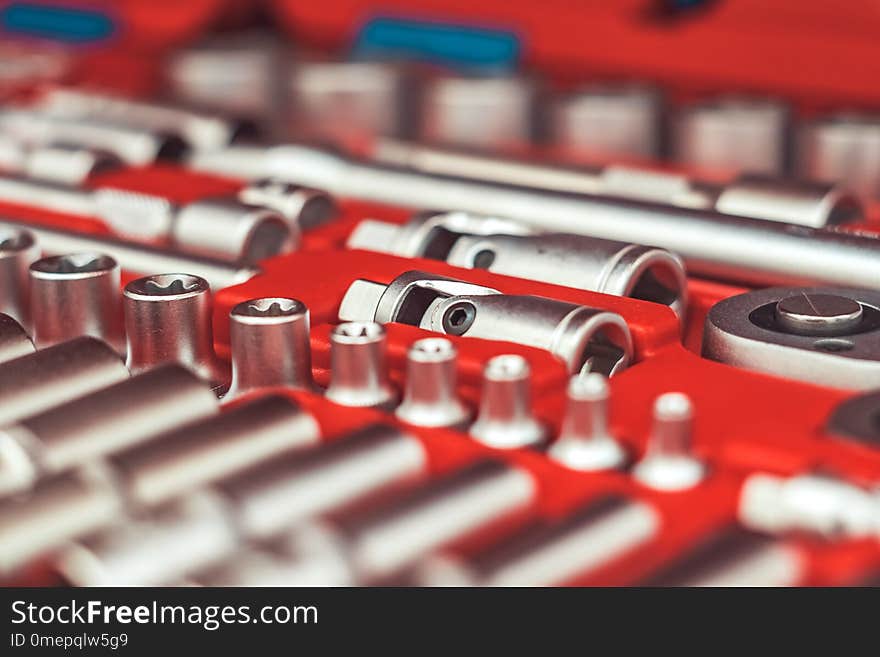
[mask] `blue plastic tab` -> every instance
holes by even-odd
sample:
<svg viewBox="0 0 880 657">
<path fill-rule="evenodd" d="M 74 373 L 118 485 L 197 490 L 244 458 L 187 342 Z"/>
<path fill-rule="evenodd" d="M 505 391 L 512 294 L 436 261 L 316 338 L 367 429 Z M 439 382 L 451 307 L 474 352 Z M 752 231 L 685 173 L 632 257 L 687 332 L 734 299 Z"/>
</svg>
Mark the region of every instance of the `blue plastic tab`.
<svg viewBox="0 0 880 657">
<path fill-rule="evenodd" d="M 398 18 L 379 17 L 369 20 L 360 31 L 353 49 L 353 56 L 376 59 L 398 59 L 422 61 L 443 65 L 458 69 L 486 71 L 506 71 L 516 68 L 521 52 L 521 42 L 519 36 L 510 31 Z"/>
<path fill-rule="evenodd" d="M 77 9 L 56 5 L 22 2 L 14 2 L 0 9 L 0 27 L 7 32 L 24 36 L 36 37 L 71 43 L 86 43 L 108 39 L 115 31 L 114 21 L 103 12 L 81 8 Z"/>
</svg>

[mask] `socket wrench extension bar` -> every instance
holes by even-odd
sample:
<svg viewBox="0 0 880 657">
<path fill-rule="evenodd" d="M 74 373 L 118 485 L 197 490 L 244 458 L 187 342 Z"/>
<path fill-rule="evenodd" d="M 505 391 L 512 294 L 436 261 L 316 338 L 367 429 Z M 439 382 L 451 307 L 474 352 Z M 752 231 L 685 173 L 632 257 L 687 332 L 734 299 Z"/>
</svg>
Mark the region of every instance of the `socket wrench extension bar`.
<svg viewBox="0 0 880 657">
<path fill-rule="evenodd" d="M 294 145 L 270 147 L 235 147 L 212 153 L 195 154 L 190 160 L 192 168 L 243 177 L 272 177 L 326 190 L 335 195 L 421 208 L 461 210 L 514 219 L 548 232 L 565 232 L 666 248 L 683 257 L 690 272 L 703 276 L 760 285 L 823 284 L 880 288 L 880 239 L 859 234 L 730 216 L 707 210 L 694 210 L 599 196 L 554 192 L 422 173 L 418 171 L 358 161 L 313 148 Z"/>
<path fill-rule="evenodd" d="M 411 168 L 429 174 L 456 176 L 477 181 L 517 185 L 530 188 L 656 202 L 674 207 L 713 210 L 725 214 L 804 225 L 815 228 L 859 220 L 865 216 L 858 198 L 839 185 L 785 180 L 766 176 L 744 175 L 724 184 L 713 184 L 692 179 L 683 174 L 665 172 L 619 164 L 601 166 L 570 168 L 449 150 L 435 149 L 405 142 L 381 139 L 372 154 L 375 159 L 385 164 Z"/>
<path fill-rule="evenodd" d="M 104 236 L 92 235 L 0 219 L 0 230 L 5 229 L 28 232 L 35 238 L 43 255 L 59 255 L 84 252 L 96 252 L 112 257 L 124 271 L 146 275 L 162 272 L 184 272 L 204 278 L 216 290 L 246 281 L 259 272 L 257 268 L 214 259 L 198 257 L 179 253 L 170 250 L 132 243 Z"/>
</svg>

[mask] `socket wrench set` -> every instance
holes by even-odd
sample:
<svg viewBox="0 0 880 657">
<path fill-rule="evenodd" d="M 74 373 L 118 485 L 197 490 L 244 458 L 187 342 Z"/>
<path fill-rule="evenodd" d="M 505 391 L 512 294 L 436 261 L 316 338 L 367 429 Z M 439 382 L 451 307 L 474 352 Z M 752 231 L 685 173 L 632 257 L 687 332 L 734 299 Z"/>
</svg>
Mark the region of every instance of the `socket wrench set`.
<svg viewBox="0 0 880 657">
<path fill-rule="evenodd" d="M 271 2 L 274 21 L 224 2 L 193 3 L 175 20 L 160 8 L 68 2 L 83 26 L 109 26 L 92 49 L 9 40 L 0 72 L 0 582 L 10 585 L 139 586 L 854 586 L 880 582 L 880 113 L 876 87 L 734 64 L 729 56 L 685 67 L 685 46 L 699 49 L 747 18 L 754 3 L 711 3 L 693 15 L 668 3 L 588 2 L 572 13 L 593 18 L 619 39 L 680 43 L 660 58 L 600 57 L 588 43 L 556 44 L 551 34 L 573 36 L 561 9 L 540 22 L 536 3 L 431 1 L 429 14 L 401 17 L 406 2 Z M 0 3 L 7 34 L 47 23 L 30 3 Z M 796 45 L 824 15 L 816 2 L 796 30 L 780 2 L 778 40 Z M 818 76 L 824 63 L 807 53 L 803 67 Z M 826 28 L 828 49 L 839 34 Z"/>
</svg>

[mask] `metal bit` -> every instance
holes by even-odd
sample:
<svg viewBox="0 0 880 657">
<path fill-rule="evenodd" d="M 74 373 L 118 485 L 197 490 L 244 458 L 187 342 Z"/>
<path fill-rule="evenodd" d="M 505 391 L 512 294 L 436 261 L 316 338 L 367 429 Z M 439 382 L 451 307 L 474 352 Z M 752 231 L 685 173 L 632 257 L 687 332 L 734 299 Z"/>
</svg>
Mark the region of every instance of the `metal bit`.
<svg viewBox="0 0 880 657">
<path fill-rule="evenodd" d="M 356 321 L 339 324 L 330 333 L 331 357 L 331 379 L 325 397 L 338 404 L 355 407 L 381 407 L 393 404 L 396 399 L 396 393 L 388 382 L 385 362 L 386 342 L 386 331 L 380 323 Z"/>
<path fill-rule="evenodd" d="M 609 496 L 591 502 L 559 521 L 552 523 L 540 522 L 469 559 L 456 558 L 450 555 L 437 555 L 426 560 L 416 569 L 415 580 L 418 585 L 439 586 L 558 586 L 573 583 L 653 539 L 660 528 L 660 517 L 656 510 L 647 504 L 615 496 Z"/>
<path fill-rule="evenodd" d="M 11 226 L 0 223 L 0 312 L 10 316 L 26 328 L 30 328 L 29 293 L 29 275 L 28 270 L 31 263 L 39 258 L 39 248 L 32 232 L 23 226 Z"/>
<path fill-rule="evenodd" d="M 591 373 L 584 376 L 571 377 L 567 390 L 568 404 L 560 435 L 548 452 L 551 458 L 574 470 L 589 471 L 621 468 L 627 462 L 627 452 L 610 431 L 608 424 L 608 403 L 610 392 L 607 380 L 600 374 Z"/>
<path fill-rule="evenodd" d="M 470 428 L 470 434 L 481 443 L 494 448 L 509 449 L 540 446 L 547 437 L 547 429 L 532 415 L 530 389 L 530 369 L 526 359 L 517 355 L 499 355 L 489 360 L 484 368 L 482 392 L 477 420 Z"/>
<path fill-rule="evenodd" d="M 118 353 L 103 341 L 90 337 L 80 337 L 0 364 L 0 427 L 6 425 L 128 378 L 129 373 Z"/>
<path fill-rule="evenodd" d="M 68 545 L 53 562 L 54 568 L 71 586 L 154 586 L 166 584 L 184 576 L 195 568 L 206 568 L 231 553 L 239 542 L 235 528 L 229 521 L 225 502 L 214 493 L 203 491 L 176 500 L 141 518 L 126 520 L 99 533 Z"/>
<path fill-rule="evenodd" d="M 177 365 L 164 365 L 29 417 L 0 431 L 0 494 L 18 493 L 30 488 L 38 478 L 57 473 L 140 444 L 159 434 L 217 413 L 217 399 L 208 386 L 185 368 Z"/>
<path fill-rule="evenodd" d="M 653 428 L 645 454 L 633 469 L 632 475 L 644 485 L 657 490 L 674 492 L 690 489 L 702 481 L 706 473 L 705 465 L 691 453 L 691 436 L 693 417 L 693 406 L 689 397 L 682 393 L 673 392 L 661 395 L 655 400 Z"/>
<path fill-rule="evenodd" d="M 418 426 L 435 427 L 461 427 L 471 415 L 466 406 L 458 399 L 456 391 L 456 368 L 457 350 L 452 342 L 444 338 L 424 338 L 413 343 L 407 353 L 407 372 L 403 398 L 395 413 L 402 421 Z"/>
<path fill-rule="evenodd" d="M 230 342 L 232 358 L 232 380 L 227 397 L 233 397 L 262 388 L 283 387 L 312 390 L 316 387 L 312 379 L 309 310 L 302 301 L 288 298 L 265 297 L 238 303 L 230 313 Z"/>
<path fill-rule="evenodd" d="M 188 271 L 207 280 L 216 290 L 246 281 L 258 273 L 258 268 L 217 260 L 187 255 L 166 249 L 134 244 L 117 239 L 25 224 L 18 222 L 0 220 L 0 236 L 26 232 L 36 239 L 44 255 L 62 255 L 66 253 L 89 252 L 103 253 L 117 261 L 124 271 L 146 275 L 160 271 Z M 0 277 L 0 303 L 9 306 L 11 297 L 6 295 L 4 286 L 7 282 L 18 280 L 5 275 Z M 28 279 L 27 268 L 32 261 L 37 259 L 38 248 L 34 245 L 32 255 L 20 255 L 23 266 L 24 282 Z M 7 260 L 0 240 L 0 264 L 5 267 L 10 264 L 10 271 L 15 270 Z M 15 289 L 27 290 L 26 284 Z"/>
<path fill-rule="evenodd" d="M 54 345 L 81 335 L 90 335 L 101 339 L 122 352 L 124 347 L 120 293 L 120 268 L 113 258 L 93 251 L 41 258 L 30 265 L 30 287 L 34 342 L 38 348 Z"/>
<path fill-rule="evenodd" d="M 136 373 L 164 363 L 176 362 L 187 367 L 206 380 L 216 384 L 226 381 L 225 369 L 214 355 L 210 288 L 203 278 L 187 274 L 160 274 L 131 281 L 124 289 L 125 324 L 128 346 L 127 365 L 132 372 Z"/>
<path fill-rule="evenodd" d="M 263 397 L 215 416 L 168 432 L 143 445 L 126 450 L 108 459 L 117 474 L 126 498 L 135 507 L 155 505 L 244 471 L 267 460 L 314 444 L 318 441 L 320 430 L 315 419 L 286 397 L 273 395 Z"/>
<path fill-rule="evenodd" d="M 35 347 L 22 326 L 14 319 L 8 315 L 0 313 L 0 363 L 2 363 L 34 352 Z"/>
</svg>

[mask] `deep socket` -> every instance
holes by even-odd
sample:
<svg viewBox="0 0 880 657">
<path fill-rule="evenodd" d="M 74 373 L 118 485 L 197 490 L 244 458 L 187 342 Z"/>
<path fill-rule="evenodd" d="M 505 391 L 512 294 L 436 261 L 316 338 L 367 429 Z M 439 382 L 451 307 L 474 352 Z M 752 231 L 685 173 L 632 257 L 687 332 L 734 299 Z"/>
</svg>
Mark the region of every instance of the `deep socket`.
<svg viewBox="0 0 880 657">
<path fill-rule="evenodd" d="M 124 349 L 119 266 L 113 258 L 99 253 L 84 252 L 43 258 L 30 265 L 30 292 L 34 342 L 39 349 L 83 335 L 89 335 L 103 340 L 122 353 Z"/>
<path fill-rule="evenodd" d="M 79 398 L 59 405 L 0 430 L 0 494 L 25 491 L 38 479 L 138 445 L 157 435 L 216 413 L 218 409 L 217 400 L 210 387 L 185 368 L 169 364 L 148 371 Z"/>
<path fill-rule="evenodd" d="M 272 395 L 257 399 L 215 416 L 168 432 L 143 445 L 122 452 L 110 458 L 109 462 L 116 472 L 127 499 L 135 506 L 149 506 L 165 502 L 174 497 L 207 485 L 245 470 L 263 461 L 317 443 L 320 431 L 316 421 L 286 397 Z"/>
<path fill-rule="evenodd" d="M 211 295 L 208 283 L 198 276 L 174 273 L 154 275 L 132 281 L 125 286 L 124 293 L 125 327 L 128 345 L 127 365 L 132 372 L 136 373 L 164 363 L 174 362 L 186 366 L 206 380 L 218 385 L 227 380 L 225 368 L 215 356 L 213 344 Z"/>
<path fill-rule="evenodd" d="M 129 373 L 118 353 L 103 341 L 87 336 L 70 340 L 0 364 L 0 426 L 4 426 L 52 407 L 129 378 Z"/>
<path fill-rule="evenodd" d="M 308 309 L 303 302 L 295 299 L 275 297 L 265 297 L 238 303 L 230 313 L 230 344 L 232 360 L 232 379 L 227 396 L 233 397 L 263 388 L 286 387 L 308 390 L 314 389 L 311 367 L 310 322 Z"/>
<path fill-rule="evenodd" d="M 361 407 L 379 407 L 393 404 L 397 396 L 388 382 L 385 358 L 387 346 L 387 339 L 384 327 L 380 323 L 355 321 L 340 324 L 331 331 L 331 379 L 325 396 L 333 402 L 346 406 Z"/>
<path fill-rule="evenodd" d="M 146 275 L 153 274 L 157 271 L 185 271 L 204 278 L 217 290 L 246 281 L 258 273 L 259 269 L 238 264 L 187 255 L 166 249 L 134 244 L 121 240 L 10 221 L 0 220 L 0 235 L 13 231 L 18 232 L 23 231 L 32 233 L 44 255 L 62 255 L 67 253 L 88 252 L 102 253 L 116 260 L 122 269 L 129 272 Z M 27 256 L 23 271 L 27 281 L 27 268 L 32 261 L 37 259 L 37 250 L 35 246 L 33 256 Z M 0 276 L 0 285 L 14 279 Z M 5 304 L 7 299 L 14 298 L 2 295 Z M 26 286 L 22 286 L 19 290 L 27 290 Z M 5 256 L 0 249 L 0 258 Z"/>
<path fill-rule="evenodd" d="M 136 521 L 117 524 L 94 536 L 78 541 L 64 552 L 57 561 L 57 567 L 69 581 L 78 585 L 161 585 L 211 567 L 213 563 L 243 549 L 246 541 L 269 539 L 305 521 L 346 507 L 380 499 L 423 475 L 428 455 L 418 440 L 391 425 L 371 425 L 313 448 L 277 457 L 218 484 L 209 489 L 159 508 Z"/>
</svg>

